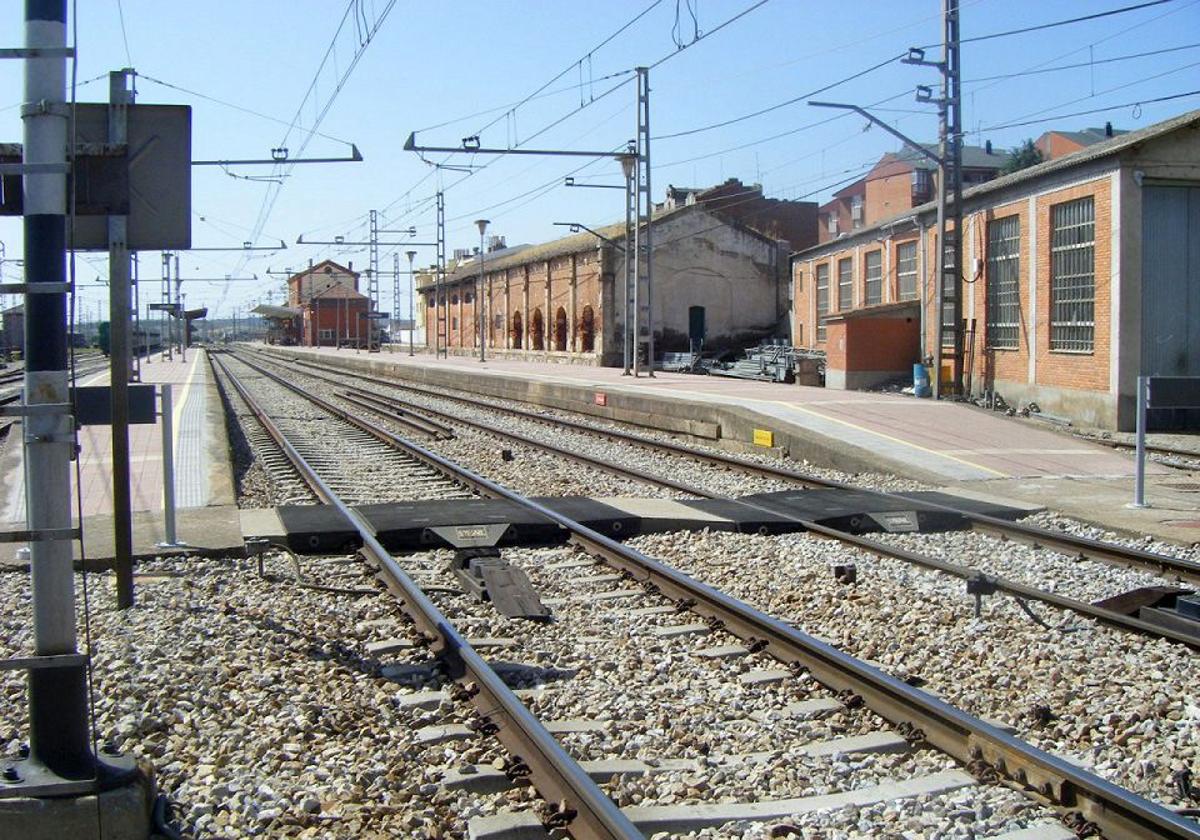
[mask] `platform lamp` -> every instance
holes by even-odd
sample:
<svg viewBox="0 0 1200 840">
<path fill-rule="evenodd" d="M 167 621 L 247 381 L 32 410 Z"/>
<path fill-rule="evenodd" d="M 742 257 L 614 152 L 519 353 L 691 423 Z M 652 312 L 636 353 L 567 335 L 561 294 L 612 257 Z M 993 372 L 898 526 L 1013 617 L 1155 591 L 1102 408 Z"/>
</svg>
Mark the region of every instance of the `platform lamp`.
<svg viewBox="0 0 1200 840">
<path fill-rule="evenodd" d="M 414 260 L 417 253 L 414 249 L 405 252 L 409 262 L 410 287 L 409 304 L 409 321 L 410 325 L 409 332 L 409 356 L 414 356 L 414 334 L 415 330 L 414 299 L 415 294 L 414 287 Z"/>
<path fill-rule="evenodd" d="M 637 161 L 637 154 L 631 150 L 619 158 L 626 181 L 625 248 L 625 290 L 623 310 L 624 321 L 623 330 L 624 368 L 623 375 L 631 375 L 631 368 L 636 369 L 634 356 L 637 352 L 634 322 L 636 315 L 636 265 L 639 256 L 632 246 L 634 241 L 632 210 L 634 203 L 634 178 Z"/>
<path fill-rule="evenodd" d="M 476 317 L 479 324 L 479 332 L 480 362 L 485 362 L 485 349 L 484 345 L 485 333 L 485 324 L 483 315 L 484 305 L 483 297 L 484 283 L 484 235 L 490 220 L 479 219 L 475 221 L 480 233 L 479 268 L 479 287 L 476 299 Z"/>
</svg>

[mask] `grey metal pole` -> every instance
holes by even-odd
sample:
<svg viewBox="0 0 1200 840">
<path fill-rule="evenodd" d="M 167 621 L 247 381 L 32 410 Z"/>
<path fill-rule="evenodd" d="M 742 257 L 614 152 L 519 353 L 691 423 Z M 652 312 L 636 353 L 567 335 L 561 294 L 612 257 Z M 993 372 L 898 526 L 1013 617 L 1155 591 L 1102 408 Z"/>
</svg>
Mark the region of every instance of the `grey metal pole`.
<svg viewBox="0 0 1200 840">
<path fill-rule="evenodd" d="M 948 141 L 950 164 L 950 219 L 954 232 L 951 242 L 952 264 L 950 306 L 950 319 L 953 330 L 953 386 L 956 396 L 965 397 L 964 365 L 966 358 L 964 342 L 964 300 L 962 181 L 962 146 L 959 0 L 945 0 L 945 48 L 944 65 L 947 76 Z"/>
<path fill-rule="evenodd" d="M 624 375 L 630 375 L 635 356 L 636 328 L 637 319 L 636 276 L 636 262 L 638 255 L 633 217 L 636 201 L 634 182 L 634 170 L 631 166 L 626 172 L 626 206 L 624 264 L 625 268 L 624 289 Z"/>
<path fill-rule="evenodd" d="M 173 451 L 173 410 L 172 387 L 168 382 L 159 386 L 160 398 L 162 446 L 164 514 L 164 540 L 160 547 L 173 547 L 178 545 L 176 526 L 176 514 L 175 481 Z"/>
<path fill-rule="evenodd" d="M 68 382 L 65 238 L 66 234 L 68 121 L 65 57 L 60 52 L 66 45 L 67 0 L 45 0 L 25 4 L 25 45 L 31 49 L 49 49 L 49 55 L 26 58 L 23 100 L 23 164 L 46 165 L 50 171 L 23 174 L 24 250 L 26 263 L 24 403 L 29 412 L 22 421 L 27 529 L 34 533 L 30 548 L 34 654 L 41 656 L 76 654 L 75 594 L 72 562 L 71 467 L 73 443 Z M 84 665 L 76 667 L 30 669 L 28 676 L 30 760 L 65 778 L 89 779 L 95 766 L 89 743 Z"/>
<path fill-rule="evenodd" d="M 1138 376 L 1137 381 L 1136 453 L 1134 499 L 1130 507 L 1137 508 L 1146 508 L 1150 506 L 1145 501 L 1144 490 L 1146 446 L 1145 440 L 1147 420 L 1147 411 L 1149 400 L 1150 378 L 1146 376 Z"/>
<path fill-rule="evenodd" d="M 484 226 L 480 225 L 479 289 L 476 298 L 476 316 L 479 326 L 480 362 L 485 362 L 485 315 L 484 292 Z"/>
<path fill-rule="evenodd" d="M 650 110 L 648 68 L 639 68 L 643 91 L 641 99 L 641 129 L 644 134 L 641 153 L 644 170 L 645 214 L 646 218 L 645 233 L 646 265 L 646 316 L 648 353 L 647 358 L 648 376 L 654 378 L 655 345 L 654 339 L 653 294 L 653 248 L 652 221 L 654 208 L 651 178 L 651 157 Z"/>
<path fill-rule="evenodd" d="M 130 319 L 131 291 L 130 258 L 127 246 L 127 216 L 108 216 L 110 311 L 110 363 L 112 466 L 116 592 L 118 610 L 133 607 L 132 528 L 130 475 L 128 386 L 131 370 Z M 110 143 L 121 144 L 126 143 L 128 108 L 134 96 L 128 85 L 128 69 L 109 73 L 108 135 Z"/>
<path fill-rule="evenodd" d="M 410 280 L 409 297 L 409 356 L 414 356 L 414 340 L 415 326 L 414 303 L 415 288 L 414 281 L 414 272 L 413 265 L 416 252 L 411 250 L 406 252 L 409 263 L 409 276 Z"/>
</svg>

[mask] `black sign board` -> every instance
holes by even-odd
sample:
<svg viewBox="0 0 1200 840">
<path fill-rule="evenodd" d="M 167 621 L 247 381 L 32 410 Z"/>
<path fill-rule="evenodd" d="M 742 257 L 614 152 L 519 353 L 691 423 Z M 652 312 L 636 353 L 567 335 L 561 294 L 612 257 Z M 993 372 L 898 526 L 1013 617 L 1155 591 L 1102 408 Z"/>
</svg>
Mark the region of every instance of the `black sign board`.
<svg viewBox="0 0 1200 840">
<path fill-rule="evenodd" d="M 74 389 L 77 422 L 81 425 L 110 425 L 112 421 L 111 388 L 107 386 L 81 386 Z M 128 384 L 129 405 L 129 424 L 156 424 L 155 386 L 151 384 L 132 384 Z"/>
</svg>

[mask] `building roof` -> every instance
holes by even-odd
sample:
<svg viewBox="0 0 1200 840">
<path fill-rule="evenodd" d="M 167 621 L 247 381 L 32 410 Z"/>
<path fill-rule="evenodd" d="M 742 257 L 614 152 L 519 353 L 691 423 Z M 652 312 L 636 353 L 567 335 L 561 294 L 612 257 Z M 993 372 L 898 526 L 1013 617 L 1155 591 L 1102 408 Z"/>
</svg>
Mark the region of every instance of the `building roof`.
<svg viewBox="0 0 1200 840">
<path fill-rule="evenodd" d="M 367 296 L 347 286 L 340 284 L 335 284 L 312 294 L 306 303 L 310 303 L 319 299 L 324 300 L 340 299 L 357 300 L 368 300 Z"/>
<path fill-rule="evenodd" d="M 1044 134 L 1054 134 L 1083 146 L 1088 146 L 1111 139 L 1105 127 L 1091 127 L 1076 131 L 1049 130 Z M 1129 130 L 1112 129 L 1111 137 L 1121 136 L 1129 133 Z"/>
<path fill-rule="evenodd" d="M 260 304 L 250 312 L 261 315 L 268 318 L 281 319 L 291 319 L 296 317 L 300 314 L 300 310 L 287 307 L 264 304 Z"/>
<path fill-rule="evenodd" d="M 991 180 L 963 191 L 964 203 L 968 200 L 1059 172 L 1119 154 L 1141 143 L 1156 139 L 1187 126 L 1200 127 L 1200 108 L 1140 129 L 1121 134 L 1071 153 Z M 875 236 L 877 231 L 892 226 L 901 219 L 935 212 L 937 201 L 931 201 L 862 228 L 835 240 L 823 243 L 792 255 L 814 255 L 819 251 L 843 247 L 848 241 L 865 236 Z"/>
<path fill-rule="evenodd" d="M 867 175 L 865 181 L 904 173 L 915 169 L 926 170 L 936 169 L 936 162 L 907 146 L 898 151 L 886 153 Z M 1010 153 L 993 149 L 990 153 L 986 147 L 963 145 L 962 150 L 962 164 L 964 169 L 1002 169 L 1010 159 Z M 920 146 L 935 156 L 939 153 L 939 144 L 925 143 Z"/>
<path fill-rule="evenodd" d="M 539 244 L 519 246 L 485 255 L 486 270 L 490 272 L 578 253 L 596 250 L 606 243 L 592 233 L 586 231 Z M 721 219 L 724 223 L 765 241 L 776 242 L 775 238 L 761 233 L 746 225 L 702 204 L 698 203 L 657 212 L 652 220 L 656 225 L 687 213 L 700 211 Z M 478 259 L 458 266 L 453 270 L 447 272 L 444 282 L 449 283 L 478 276 Z M 596 233 L 613 242 L 621 242 L 625 236 L 625 226 L 624 221 L 596 228 Z M 430 279 L 418 288 L 425 290 L 434 284 Z"/>
<path fill-rule="evenodd" d="M 288 278 L 288 282 L 314 274 L 321 273 L 325 273 L 325 267 L 329 268 L 329 273 L 335 272 L 349 275 L 357 279 L 361 274 L 330 259 L 325 259 L 292 275 Z"/>
</svg>

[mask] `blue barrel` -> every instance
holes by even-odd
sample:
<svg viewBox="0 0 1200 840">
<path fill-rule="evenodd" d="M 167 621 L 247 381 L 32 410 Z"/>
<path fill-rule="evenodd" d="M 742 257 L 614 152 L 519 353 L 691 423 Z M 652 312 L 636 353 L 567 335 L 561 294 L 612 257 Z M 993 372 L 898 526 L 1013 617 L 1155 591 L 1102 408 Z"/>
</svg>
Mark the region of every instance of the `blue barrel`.
<svg viewBox="0 0 1200 840">
<path fill-rule="evenodd" d="M 926 398 L 931 396 L 931 388 L 928 370 L 924 364 L 917 363 L 913 365 L 913 379 L 914 393 L 916 397 Z"/>
</svg>

